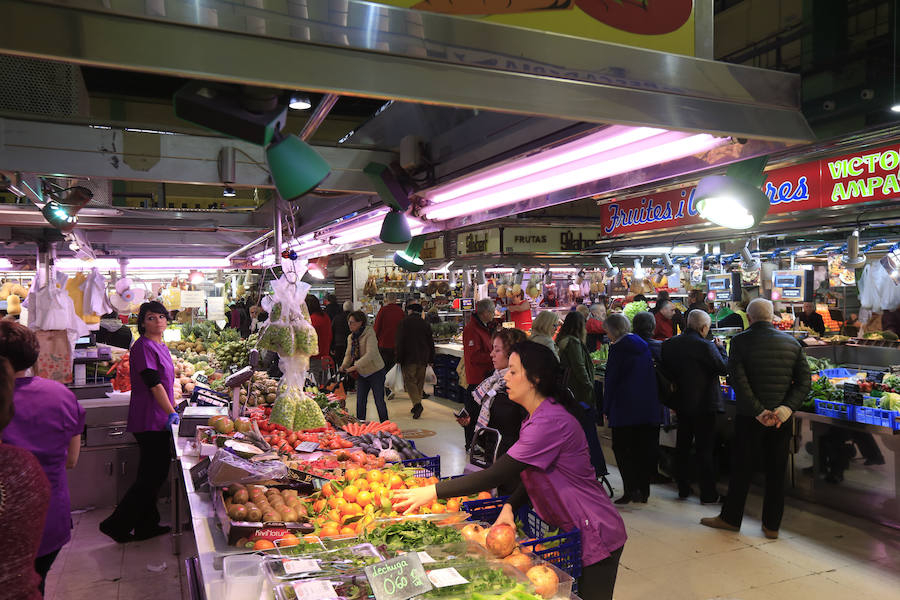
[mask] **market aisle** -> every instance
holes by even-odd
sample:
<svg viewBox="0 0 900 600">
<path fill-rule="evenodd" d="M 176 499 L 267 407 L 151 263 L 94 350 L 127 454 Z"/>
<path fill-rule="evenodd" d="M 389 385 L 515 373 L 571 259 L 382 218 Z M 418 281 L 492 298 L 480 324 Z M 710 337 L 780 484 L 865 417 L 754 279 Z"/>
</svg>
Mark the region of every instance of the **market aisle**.
<svg viewBox="0 0 900 600">
<path fill-rule="evenodd" d="M 182 575 L 179 566 L 180 560 L 171 553 L 171 537 L 163 536 L 151 540 L 120 545 L 99 532 L 98 524 L 111 513 L 111 508 L 99 508 L 86 513 L 73 515 L 74 527 L 72 540 L 63 549 L 48 576 L 45 600 L 166 600 L 182 598 Z M 166 566 L 164 570 L 154 572 L 148 569 L 148 565 L 159 568 L 164 562 Z"/>
</svg>

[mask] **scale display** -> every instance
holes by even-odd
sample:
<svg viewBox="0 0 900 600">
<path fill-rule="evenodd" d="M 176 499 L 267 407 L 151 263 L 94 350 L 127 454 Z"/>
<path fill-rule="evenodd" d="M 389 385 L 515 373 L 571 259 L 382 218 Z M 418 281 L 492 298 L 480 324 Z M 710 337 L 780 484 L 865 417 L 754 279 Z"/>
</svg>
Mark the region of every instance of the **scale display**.
<svg viewBox="0 0 900 600">
<path fill-rule="evenodd" d="M 736 273 L 714 275 L 710 274 L 706 276 L 708 293 L 708 299 L 715 302 L 728 302 L 740 298 L 740 275 Z"/>
<path fill-rule="evenodd" d="M 808 270 L 787 270 L 773 272 L 773 282 L 772 301 L 797 302 L 809 302 L 813 300 L 813 272 Z"/>
</svg>

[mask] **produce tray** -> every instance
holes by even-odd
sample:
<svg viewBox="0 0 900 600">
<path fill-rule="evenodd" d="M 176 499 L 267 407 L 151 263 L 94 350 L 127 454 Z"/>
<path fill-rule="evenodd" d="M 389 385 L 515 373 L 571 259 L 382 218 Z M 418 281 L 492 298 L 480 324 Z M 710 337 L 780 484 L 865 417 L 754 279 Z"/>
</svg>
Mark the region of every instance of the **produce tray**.
<svg viewBox="0 0 900 600">
<path fill-rule="evenodd" d="M 885 409 L 860 406 L 856 406 L 855 411 L 854 420 L 857 422 L 885 427 L 893 429 L 900 429 L 900 412 Z"/>
<path fill-rule="evenodd" d="M 335 598 L 353 598 L 353 600 L 364 600 L 375 597 L 365 575 L 340 576 L 327 577 L 319 579 L 329 581 L 335 589 L 336 594 Z M 303 585 L 307 580 L 300 581 L 287 582 L 276 585 L 273 590 L 276 600 L 297 600 L 298 596 L 294 586 Z"/>
<path fill-rule="evenodd" d="M 271 558 L 264 561 L 262 567 L 267 577 L 271 583 L 276 584 L 299 579 L 320 578 L 335 575 L 349 575 L 362 571 L 367 565 L 381 562 L 383 558 L 373 545 L 364 543 L 345 548 L 286 557 Z M 318 568 L 311 571 L 292 571 L 289 567 L 292 563 L 296 565 L 301 558 L 307 558 L 315 561 Z"/>
<path fill-rule="evenodd" d="M 414 476 L 422 478 L 435 477 L 440 478 L 441 469 L 440 462 L 440 456 L 403 460 L 400 464 L 405 468 L 415 468 L 416 472 Z"/>
<path fill-rule="evenodd" d="M 859 407 L 853 404 L 828 401 L 825 400 L 815 399 L 816 414 L 833 417 L 833 418 L 854 421 L 856 411 Z"/>
<path fill-rule="evenodd" d="M 858 373 L 858 370 L 854 369 L 838 368 L 834 368 L 830 369 L 819 370 L 819 376 L 831 379 L 842 378 L 848 378 L 852 377 Z"/>
</svg>

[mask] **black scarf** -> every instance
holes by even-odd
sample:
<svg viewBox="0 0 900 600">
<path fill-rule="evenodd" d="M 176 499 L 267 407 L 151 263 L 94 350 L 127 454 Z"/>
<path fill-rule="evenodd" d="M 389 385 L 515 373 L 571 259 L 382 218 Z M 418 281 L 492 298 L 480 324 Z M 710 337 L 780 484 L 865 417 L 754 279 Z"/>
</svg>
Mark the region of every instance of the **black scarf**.
<svg viewBox="0 0 900 600">
<path fill-rule="evenodd" d="M 365 330 L 365 325 L 363 325 L 355 332 L 351 333 L 351 364 L 355 364 L 359 359 L 361 355 L 360 343 L 360 339 Z"/>
</svg>

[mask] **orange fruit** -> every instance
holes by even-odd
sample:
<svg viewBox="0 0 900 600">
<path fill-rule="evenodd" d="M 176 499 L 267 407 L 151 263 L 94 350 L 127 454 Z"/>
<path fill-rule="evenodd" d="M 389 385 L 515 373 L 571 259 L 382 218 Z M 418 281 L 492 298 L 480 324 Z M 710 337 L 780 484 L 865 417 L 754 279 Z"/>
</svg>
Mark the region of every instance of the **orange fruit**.
<svg viewBox="0 0 900 600">
<path fill-rule="evenodd" d="M 319 541 L 317 536 L 310 534 L 303 536 L 303 541 L 309 543 L 316 543 Z"/>
<path fill-rule="evenodd" d="M 299 544 L 299 540 L 296 535 L 289 533 L 282 537 L 279 541 L 281 547 L 286 547 L 295 546 Z"/>
<path fill-rule="evenodd" d="M 327 522 L 322 528 L 319 533 L 319 537 L 334 537 L 340 535 L 340 530 L 339 525 L 335 522 Z"/>
<path fill-rule="evenodd" d="M 313 503 L 313 511 L 316 513 L 321 513 L 327 506 L 327 501 L 323 499 L 319 499 Z"/>
<path fill-rule="evenodd" d="M 355 502 L 359 492 L 359 489 L 355 485 L 351 484 L 344 488 L 342 495 L 344 499 L 348 502 Z"/>
<path fill-rule="evenodd" d="M 430 513 L 445 513 L 447 510 L 445 506 L 436 501 L 430 507 Z"/>
<path fill-rule="evenodd" d="M 350 526 L 345 526 L 340 529 L 340 535 L 356 535 L 356 529 Z"/>
<path fill-rule="evenodd" d="M 478 494 L 477 499 L 489 499 L 492 497 L 490 493 L 486 491 L 483 491 Z"/>
<path fill-rule="evenodd" d="M 447 501 L 446 508 L 447 512 L 458 512 L 460 508 L 460 503 L 458 499 L 453 498 Z"/>
<path fill-rule="evenodd" d="M 394 489 L 395 490 L 401 488 L 403 485 L 403 481 L 398 475 L 394 474 L 389 477 L 388 481 L 388 485 L 390 489 Z"/>
<path fill-rule="evenodd" d="M 254 550 L 266 550 L 275 548 L 275 544 L 271 541 L 266 539 L 261 539 L 256 541 L 253 547 Z"/>
<path fill-rule="evenodd" d="M 333 509 L 328 512 L 327 516 L 330 521 L 339 522 L 340 520 L 341 515 L 341 511 L 337 509 Z"/>
<path fill-rule="evenodd" d="M 341 508 L 342 514 L 351 516 L 356 515 L 362 513 L 362 508 L 359 504 L 353 503 L 348 503 Z"/>
<path fill-rule="evenodd" d="M 352 468 L 346 470 L 345 475 L 345 479 L 348 481 L 353 481 L 357 479 L 361 474 L 361 470 L 359 469 Z"/>
<path fill-rule="evenodd" d="M 371 470 L 366 475 L 366 479 L 371 483 L 380 482 L 382 479 L 382 475 L 381 471 L 377 470 Z"/>
<path fill-rule="evenodd" d="M 368 481 L 364 478 L 360 477 L 361 478 L 356 479 L 354 483 L 355 487 L 360 491 L 365 491 L 370 490 L 370 485 Z"/>
<path fill-rule="evenodd" d="M 365 507 L 371 503 L 373 497 L 371 492 L 367 491 L 360 491 L 357 496 L 356 501 L 360 506 Z"/>
<path fill-rule="evenodd" d="M 334 493 L 333 489 L 330 483 L 326 483 L 322 488 L 321 493 L 322 491 L 322 495 L 326 498 L 330 498 Z"/>
</svg>

